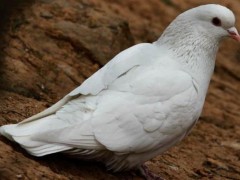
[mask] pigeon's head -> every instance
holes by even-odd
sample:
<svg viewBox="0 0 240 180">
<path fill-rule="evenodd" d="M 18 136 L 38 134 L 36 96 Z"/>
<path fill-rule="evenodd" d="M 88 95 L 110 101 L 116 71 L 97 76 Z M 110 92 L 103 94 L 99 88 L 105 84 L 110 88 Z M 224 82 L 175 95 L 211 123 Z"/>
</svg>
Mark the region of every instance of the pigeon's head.
<svg viewBox="0 0 240 180">
<path fill-rule="evenodd" d="M 192 70 L 192 74 L 203 73 L 202 69 L 204 69 L 204 73 L 210 75 L 207 77 L 211 76 L 214 68 L 216 56 L 219 46 L 220 41 L 225 37 L 230 37 L 240 42 L 240 36 L 235 26 L 235 17 L 232 11 L 225 7 L 220 5 L 214 4 L 209 4 L 207 5 L 203 5 L 186 11 L 175 18 L 165 30 L 158 40 L 154 44 L 161 47 L 166 51 L 169 50 L 171 55 L 175 58 L 171 58 L 176 60 L 182 64 L 184 68 L 187 67 Z"/>
<path fill-rule="evenodd" d="M 195 30 L 196 31 L 205 36 L 212 37 L 217 39 L 220 40 L 224 37 L 225 37 L 229 36 L 238 41 L 240 41 L 240 36 L 236 28 L 235 27 L 235 17 L 232 11 L 225 7 L 220 5 L 214 4 L 210 4 L 206 5 L 203 5 L 189 10 L 185 12 L 180 15 L 175 19 L 180 19 L 178 20 L 184 19 L 184 21 L 188 21 L 191 25 L 196 27 Z"/>
</svg>

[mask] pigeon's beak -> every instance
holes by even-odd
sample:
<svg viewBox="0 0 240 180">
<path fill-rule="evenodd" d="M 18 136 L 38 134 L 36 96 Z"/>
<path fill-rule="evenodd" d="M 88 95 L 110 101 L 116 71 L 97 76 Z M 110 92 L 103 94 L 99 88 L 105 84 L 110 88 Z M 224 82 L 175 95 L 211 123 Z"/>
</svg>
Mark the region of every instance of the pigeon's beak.
<svg viewBox="0 0 240 180">
<path fill-rule="evenodd" d="M 240 36 L 236 28 L 235 27 L 231 27 L 233 28 L 230 28 L 227 30 L 229 34 L 229 36 L 236 40 L 240 42 Z"/>
</svg>

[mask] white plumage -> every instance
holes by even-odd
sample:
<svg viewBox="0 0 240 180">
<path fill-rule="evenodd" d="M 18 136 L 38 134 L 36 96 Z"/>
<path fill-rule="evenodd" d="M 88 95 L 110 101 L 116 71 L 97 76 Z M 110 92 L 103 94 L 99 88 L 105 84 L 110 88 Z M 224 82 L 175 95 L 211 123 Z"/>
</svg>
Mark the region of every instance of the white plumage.
<svg viewBox="0 0 240 180">
<path fill-rule="evenodd" d="M 10 139 L 17 142 L 31 154 L 35 156 L 41 156 L 58 152 L 65 152 L 86 159 L 94 159 L 104 162 L 108 168 L 114 171 L 128 170 L 137 167 L 146 161 L 165 151 L 183 139 L 196 122 L 200 115 L 202 109 L 210 79 L 213 72 L 219 41 L 227 35 L 239 40 L 238 32 L 234 28 L 235 18 L 231 10 L 219 5 L 204 5 L 187 11 L 178 16 L 167 28 L 159 39 L 153 43 L 144 43 L 136 45 L 120 53 L 107 64 L 88 79 L 80 86 L 71 92 L 50 108 L 18 124 L 8 125 L 0 127 L 0 133 Z M 213 17 L 220 19 L 220 25 L 213 21 Z"/>
</svg>

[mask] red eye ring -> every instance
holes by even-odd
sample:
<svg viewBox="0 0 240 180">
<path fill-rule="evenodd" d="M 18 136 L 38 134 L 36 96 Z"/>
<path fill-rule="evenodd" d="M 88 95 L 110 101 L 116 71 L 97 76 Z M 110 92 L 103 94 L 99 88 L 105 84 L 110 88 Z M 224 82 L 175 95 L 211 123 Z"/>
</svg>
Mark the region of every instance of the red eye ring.
<svg viewBox="0 0 240 180">
<path fill-rule="evenodd" d="M 218 17 L 214 17 L 212 20 L 212 24 L 216 26 L 221 26 L 221 21 Z"/>
</svg>

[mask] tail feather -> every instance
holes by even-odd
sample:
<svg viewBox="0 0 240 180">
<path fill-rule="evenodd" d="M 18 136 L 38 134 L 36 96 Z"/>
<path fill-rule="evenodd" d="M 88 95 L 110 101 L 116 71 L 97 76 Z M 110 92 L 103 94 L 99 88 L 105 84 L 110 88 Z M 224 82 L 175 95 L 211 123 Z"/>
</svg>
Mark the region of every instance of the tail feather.
<svg viewBox="0 0 240 180">
<path fill-rule="evenodd" d="M 6 129 L 11 128 L 14 126 L 17 126 L 15 125 L 11 124 L 13 125 L 9 125 L 1 126 L 0 129 L 0 135 L 4 136 L 9 139 L 9 140 L 14 141 L 14 140 L 11 135 L 11 134 L 8 133 Z"/>
<path fill-rule="evenodd" d="M 41 157 L 39 156 L 44 156 L 50 154 L 66 151 L 71 149 L 73 148 L 65 145 L 57 144 L 46 144 L 44 145 L 32 147 L 26 147 L 22 145 L 21 146 L 28 151 L 28 153 L 34 156 Z"/>
<path fill-rule="evenodd" d="M 51 143 L 32 139 L 33 136 L 39 133 L 43 133 L 45 131 L 50 131 L 55 128 L 57 123 L 57 127 L 63 127 L 67 125 L 64 123 L 55 116 L 53 115 L 28 123 L 22 124 L 15 124 L 5 125 L 1 127 L 0 128 L 0 134 L 4 136 L 10 140 L 16 142 L 25 149 L 31 154 L 35 156 L 42 156 L 67 150 L 72 149 L 72 147 L 70 146 L 58 143 Z"/>
</svg>

